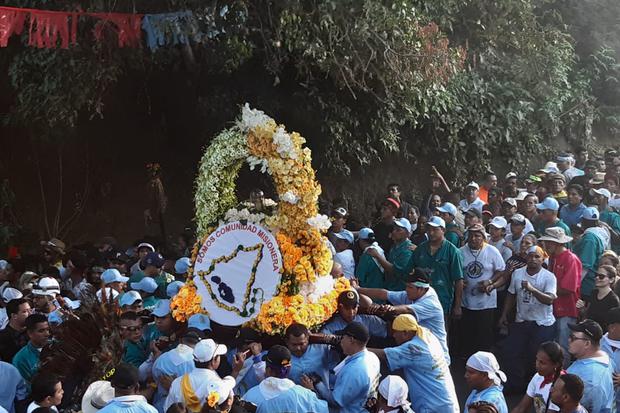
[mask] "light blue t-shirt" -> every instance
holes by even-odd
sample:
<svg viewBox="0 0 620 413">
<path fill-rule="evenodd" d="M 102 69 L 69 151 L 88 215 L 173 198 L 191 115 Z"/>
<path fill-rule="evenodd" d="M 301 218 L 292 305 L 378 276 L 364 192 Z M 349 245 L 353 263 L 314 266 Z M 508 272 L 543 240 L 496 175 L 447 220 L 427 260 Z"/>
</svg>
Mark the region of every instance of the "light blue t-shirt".
<svg viewBox="0 0 620 413">
<path fill-rule="evenodd" d="M 414 301 L 409 299 L 405 291 L 399 292 L 388 291 L 387 299 L 393 305 L 408 305 L 413 309 L 417 319 L 421 326 L 425 327 L 431 331 L 439 341 L 444 351 L 447 363 L 450 364 L 450 359 L 447 341 L 447 333 L 445 327 L 443 308 L 435 291 L 431 286 L 428 290 L 422 297 Z"/>
<path fill-rule="evenodd" d="M 604 356 L 583 359 L 574 361 L 567 371 L 569 373 L 578 375 L 584 383 L 584 394 L 581 403 L 589 412 L 596 413 L 609 413 L 615 410 L 615 396 L 612 379 L 613 367 L 609 358 L 606 353 Z"/>
<path fill-rule="evenodd" d="M 318 413 L 329 413 L 327 402 L 318 398 L 315 393 L 298 385 L 296 385 L 279 395 L 263 402 L 258 406 L 257 413 L 305 413 L 309 412 Z"/>
<path fill-rule="evenodd" d="M 158 385 L 157 390 L 154 396 L 153 401 L 154 406 L 160 413 L 164 413 L 164 405 L 168 392 L 159 384 L 159 380 L 162 376 L 167 375 L 174 377 L 180 377 L 187 373 L 191 372 L 195 369 L 195 365 L 193 357 L 193 349 L 187 345 L 179 344 L 176 348 L 160 355 L 156 360 L 152 369 L 152 374 L 153 378 Z"/>
<path fill-rule="evenodd" d="M 387 335 L 387 325 L 384 320 L 374 315 L 359 314 L 354 317 L 353 321 L 355 321 L 364 324 L 369 331 L 370 336 L 385 338 Z M 348 324 L 339 314 L 335 314 L 329 322 L 321 329 L 321 333 L 328 334 L 334 334 L 338 331 L 344 329 Z"/>
<path fill-rule="evenodd" d="M 291 368 L 288 377 L 297 384 L 300 384 L 301 377 L 303 374 L 314 373 L 318 374 L 324 383 L 328 383 L 329 379 L 329 360 L 330 346 L 323 344 L 310 344 L 305 352 L 300 358 L 292 354 L 291 363 Z"/>
<path fill-rule="evenodd" d="M 615 374 L 620 374 L 620 347 L 614 347 L 608 338 L 608 334 L 605 334 L 600 343 L 601 347 L 601 350 L 605 352 L 610 358 L 613 370 Z M 617 388 L 615 393 L 616 405 L 616 411 L 620 411 L 620 388 Z M 619 343 L 615 343 L 616 345 Z"/>
<path fill-rule="evenodd" d="M 379 370 L 376 371 L 376 377 L 371 379 L 369 371 L 371 367 L 368 364 L 366 359 L 367 351 L 362 351 L 345 359 L 343 368 L 337 373 L 332 395 L 333 400 L 340 409 L 339 413 L 366 413 L 367 411 L 364 407 L 368 398 L 372 396 L 378 384 L 379 378 Z"/>
<path fill-rule="evenodd" d="M 422 327 L 425 337 L 424 341 L 417 335 L 411 340 L 396 347 L 384 349 L 390 371 L 402 369 L 404 378 L 409 388 L 409 398 L 416 413 L 459 413 L 459 406 L 454 385 L 441 345 L 436 337 L 427 329 Z M 425 394 L 429 397 L 419 397 Z"/>
<path fill-rule="evenodd" d="M 465 404 L 463 408 L 463 413 L 468 413 L 468 406 L 473 403 L 481 400 L 491 403 L 498 409 L 498 413 L 508 413 L 508 410 L 505 398 L 500 387 L 495 385 L 481 391 L 473 390 L 468 397 Z"/>
<path fill-rule="evenodd" d="M 265 363 L 262 359 L 267 352 L 268 351 L 264 351 L 259 354 L 246 359 L 245 361 L 239 377 L 237 377 L 237 383 L 234 389 L 234 393 L 238 395 L 244 395 L 249 390 L 258 385 L 264 377 Z M 232 367 L 234 360 L 234 356 L 239 351 L 236 347 L 227 352 L 226 356 L 229 363 Z"/>
<path fill-rule="evenodd" d="M 157 410 L 147 402 L 143 395 L 132 395 L 130 396 L 126 396 L 116 397 L 100 410 L 99 413 L 157 413 Z"/>
<path fill-rule="evenodd" d="M 0 377 L 2 381 L 2 385 L 0 387 L 0 406 L 4 408 L 9 413 L 14 413 L 15 409 L 14 404 L 16 400 L 24 400 L 28 395 L 28 390 L 26 384 L 16 367 L 8 363 L 0 361 Z"/>
</svg>

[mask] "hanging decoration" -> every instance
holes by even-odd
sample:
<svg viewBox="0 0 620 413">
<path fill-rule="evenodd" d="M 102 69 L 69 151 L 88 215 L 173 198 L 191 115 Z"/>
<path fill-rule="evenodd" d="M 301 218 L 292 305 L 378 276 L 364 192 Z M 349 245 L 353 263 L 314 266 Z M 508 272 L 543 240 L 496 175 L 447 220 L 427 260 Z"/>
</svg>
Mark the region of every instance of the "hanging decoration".
<svg viewBox="0 0 620 413">
<path fill-rule="evenodd" d="M 155 14 L 111 13 L 71 11 L 56 11 L 8 7 L 0 7 L 0 47 L 8 47 L 9 39 L 14 35 L 21 35 L 28 22 L 28 46 L 40 48 L 55 48 L 59 47 L 64 49 L 77 44 L 77 34 L 78 22 L 82 16 L 97 20 L 93 28 L 94 40 L 101 41 L 110 34 L 117 38 L 118 47 L 129 47 L 136 48 L 141 46 L 142 36 L 142 30 L 145 32 L 147 45 L 152 52 L 163 46 L 171 46 L 196 42 L 200 42 L 204 39 L 210 39 L 225 31 L 215 31 L 209 26 L 207 35 L 201 32 L 197 19 L 190 10 L 171 13 Z M 228 8 L 222 8 L 219 12 L 213 11 L 223 17 L 227 12 Z"/>
<path fill-rule="evenodd" d="M 169 45 L 187 44 L 191 38 L 195 43 L 200 41 L 201 36 L 197 20 L 191 11 L 185 11 L 181 12 L 160 14 L 151 14 L 143 16 L 142 28 L 145 32 L 147 45 L 154 52 L 158 47 Z"/>
</svg>

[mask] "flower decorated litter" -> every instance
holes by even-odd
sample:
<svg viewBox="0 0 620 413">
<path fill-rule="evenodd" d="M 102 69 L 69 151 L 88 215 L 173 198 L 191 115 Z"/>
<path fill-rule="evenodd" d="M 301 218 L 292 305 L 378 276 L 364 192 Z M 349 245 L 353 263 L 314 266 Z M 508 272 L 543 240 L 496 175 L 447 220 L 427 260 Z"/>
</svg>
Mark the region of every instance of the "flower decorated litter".
<svg viewBox="0 0 620 413">
<path fill-rule="evenodd" d="M 281 278 L 276 295 L 263 302 L 251 322 L 255 328 L 269 334 L 281 334 L 291 323 L 301 323 L 311 328 L 316 328 L 329 319 L 336 310 L 338 294 L 351 287 L 345 278 L 334 280 L 330 274 L 333 261 L 324 233 L 331 225 L 329 218 L 318 211 L 318 198 L 322 189 L 316 180 L 309 148 L 304 147 L 305 139 L 297 132 L 289 132 L 262 111 L 250 108 L 247 104 L 242 109 L 240 118 L 232 128 L 223 131 L 213 139 L 202 157 L 196 182 L 195 202 L 198 242 L 194 249 L 187 284 L 172 301 L 171 306 L 175 319 L 182 321 L 194 314 L 207 311 L 201 306 L 201 296 L 197 292 L 195 282 L 207 281 L 204 273 L 194 274 L 194 266 L 200 248 L 217 226 L 227 222 L 256 223 L 267 229 L 275 236 L 282 259 Z M 275 213 L 265 214 L 239 204 L 235 196 L 235 181 L 244 162 L 263 173 L 268 173 L 273 180 L 280 202 L 271 204 Z"/>
</svg>

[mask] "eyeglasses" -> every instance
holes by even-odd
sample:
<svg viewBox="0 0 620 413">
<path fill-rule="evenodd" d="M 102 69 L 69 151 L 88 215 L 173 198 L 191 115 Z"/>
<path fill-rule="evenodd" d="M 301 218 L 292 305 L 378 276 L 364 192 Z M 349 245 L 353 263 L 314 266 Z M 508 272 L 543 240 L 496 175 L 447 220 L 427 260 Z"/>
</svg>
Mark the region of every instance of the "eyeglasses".
<svg viewBox="0 0 620 413">
<path fill-rule="evenodd" d="M 573 334 L 570 334 L 568 338 L 570 342 L 571 341 L 575 341 L 579 340 L 586 341 L 591 341 L 591 339 L 590 338 L 578 337 Z"/>
<path fill-rule="evenodd" d="M 136 326 L 119 326 L 119 328 L 121 331 L 125 331 L 134 332 L 138 331 L 142 329 L 142 327 Z"/>
<path fill-rule="evenodd" d="M 605 279 L 606 278 L 612 278 L 607 276 L 609 275 L 600 273 L 595 273 L 596 278 L 600 279 L 601 280 Z"/>
</svg>

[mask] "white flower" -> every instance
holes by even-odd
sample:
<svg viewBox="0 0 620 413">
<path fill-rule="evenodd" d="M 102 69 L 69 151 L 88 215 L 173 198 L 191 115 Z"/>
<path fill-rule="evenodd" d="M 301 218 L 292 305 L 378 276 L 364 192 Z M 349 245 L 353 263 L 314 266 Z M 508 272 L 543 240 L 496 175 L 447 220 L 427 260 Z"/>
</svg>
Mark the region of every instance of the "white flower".
<svg viewBox="0 0 620 413">
<path fill-rule="evenodd" d="M 262 111 L 255 109 L 251 109 L 248 103 L 245 103 L 242 109 L 242 114 L 241 121 L 237 124 L 242 130 L 246 132 L 258 126 L 261 126 L 273 119 L 267 115 Z"/>
<path fill-rule="evenodd" d="M 260 172 L 262 173 L 269 172 L 270 175 L 272 173 L 270 172 L 267 160 L 253 156 L 252 155 L 245 158 L 249 165 L 251 171 L 255 169 L 255 167 L 260 166 Z"/>
<path fill-rule="evenodd" d="M 291 191 L 287 191 L 287 192 L 283 194 L 280 198 L 282 201 L 287 202 L 294 205 L 298 202 L 300 198 L 294 193 Z"/>
<path fill-rule="evenodd" d="M 315 216 L 307 219 L 307 224 L 314 228 L 315 228 L 320 231 L 324 231 L 330 228 L 331 226 L 331 221 L 327 215 L 325 215 L 319 214 Z"/>
<path fill-rule="evenodd" d="M 273 200 L 270 198 L 265 198 L 263 202 L 263 205 L 266 207 L 273 207 L 277 205 L 277 203 Z"/>
<path fill-rule="evenodd" d="M 297 155 L 293 142 L 289 134 L 283 128 L 279 127 L 276 131 L 273 136 L 273 141 L 276 146 L 277 151 L 283 158 L 296 159 Z"/>
<path fill-rule="evenodd" d="M 232 208 L 225 212 L 224 222 L 246 221 L 259 224 L 266 218 L 265 214 L 259 213 L 252 214 L 246 207 L 238 211 L 236 208 Z"/>
</svg>

